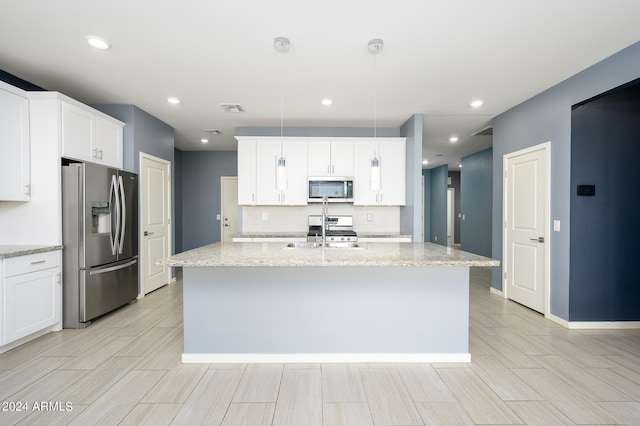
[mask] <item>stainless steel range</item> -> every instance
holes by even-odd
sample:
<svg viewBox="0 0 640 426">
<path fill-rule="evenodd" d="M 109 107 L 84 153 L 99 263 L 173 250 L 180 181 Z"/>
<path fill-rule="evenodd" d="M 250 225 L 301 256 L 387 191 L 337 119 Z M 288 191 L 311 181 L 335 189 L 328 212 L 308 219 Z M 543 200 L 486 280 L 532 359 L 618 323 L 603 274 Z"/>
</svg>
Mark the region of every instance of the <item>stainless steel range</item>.
<svg viewBox="0 0 640 426">
<path fill-rule="evenodd" d="M 352 216 L 340 215 L 334 216 L 326 216 L 326 242 L 357 242 L 357 235 L 353 228 L 353 220 Z M 318 242 L 322 240 L 322 215 L 308 215 L 308 221 L 309 227 L 307 239 L 308 242 Z"/>
</svg>

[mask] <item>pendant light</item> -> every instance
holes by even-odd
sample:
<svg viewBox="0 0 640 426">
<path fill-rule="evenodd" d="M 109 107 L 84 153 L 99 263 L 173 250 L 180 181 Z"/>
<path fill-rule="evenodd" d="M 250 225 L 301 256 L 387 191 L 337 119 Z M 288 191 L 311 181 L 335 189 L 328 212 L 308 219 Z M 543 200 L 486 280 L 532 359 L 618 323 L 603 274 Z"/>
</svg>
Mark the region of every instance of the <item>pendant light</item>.
<svg viewBox="0 0 640 426">
<path fill-rule="evenodd" d="M 368 49 L 370 53 L 374 55 L 374 127 L 374 140 L 377 136 L 377 55 L 383 50 L 383 39 L 373 39 L 368 42 Z M 374 156 L 371 162 L 371 167 L 370 186 L 372 191 L 379 191 L 381 187 L 381 180 L 380 159 L 374 151 Z"/>
<path fill-rule="evenodd" d="M 280 75 L 280 125 L 281 147 L 281 151 L 280 156 L 277 160 L 276 173 L 276 184 L 277 190 L 281 191 L 285 190 L 287 186 L 286 167 L 286 159 L 283 152 L 283 84 L 284 80 L 283 75 L 283 67 L 284 57 L 281 58 Z M 284 37 L 277 37 L 274 41 L 274 46 L 277 51 L 284 54 L 289 50 L 290 43 L 289 39 Z"/>
</svg>

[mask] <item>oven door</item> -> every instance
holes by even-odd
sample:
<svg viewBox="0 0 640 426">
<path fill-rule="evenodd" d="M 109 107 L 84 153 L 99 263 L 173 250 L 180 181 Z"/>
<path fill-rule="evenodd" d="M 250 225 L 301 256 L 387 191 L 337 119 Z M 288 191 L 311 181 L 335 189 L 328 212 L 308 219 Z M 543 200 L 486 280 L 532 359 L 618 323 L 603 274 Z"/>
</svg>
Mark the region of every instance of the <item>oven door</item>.
<svg viewBox="0 0 640 426">
<path fill-rule="evenodd" d="M 353 202 L 353 180 L 349 178 L 309 178 L 308 183 L 308 202 L 322 202 L 324 196 L 326 196 L 329 202 Z"/>
</svg>

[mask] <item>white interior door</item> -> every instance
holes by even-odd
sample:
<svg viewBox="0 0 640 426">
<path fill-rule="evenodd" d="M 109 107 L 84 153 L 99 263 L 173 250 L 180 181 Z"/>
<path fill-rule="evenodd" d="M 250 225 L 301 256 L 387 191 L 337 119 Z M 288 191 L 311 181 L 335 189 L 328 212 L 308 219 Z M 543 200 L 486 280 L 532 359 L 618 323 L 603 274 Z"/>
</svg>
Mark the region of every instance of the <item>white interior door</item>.
<svg viewBox="0 0 640 426">
<path fill-rule="evenodd" d="M 221 231 L 221 238 L 222 242 L 232 242 L 232 236 L 237 233 L 238 227 L 238 182 L 237 177 L 221 177 Z"/>
<path fill-rule="evenodd" d="M 171 218 L 170 199 L 170 162 L 165 160 L 141 153 L 140 176 L 141 216 L 140 229 L 142 234 L 140 238 L 141 244 L 141 286 L 143 295 L 148 293 L 170 282 L 170 268 L 157 266 L 155 262 L 160 259 L 169 257 L 171 244 L 170 222 Z"/>
<path fill-rule="evenodd" d="M 505 157 L 505 281 L 506 297 L 542 313 L 546 313 L 548 257 L 548 220 L 549 199 L 547 159 L 548 147 L 546 143 L 542 147 L 516 155 Z"/>
</svg>

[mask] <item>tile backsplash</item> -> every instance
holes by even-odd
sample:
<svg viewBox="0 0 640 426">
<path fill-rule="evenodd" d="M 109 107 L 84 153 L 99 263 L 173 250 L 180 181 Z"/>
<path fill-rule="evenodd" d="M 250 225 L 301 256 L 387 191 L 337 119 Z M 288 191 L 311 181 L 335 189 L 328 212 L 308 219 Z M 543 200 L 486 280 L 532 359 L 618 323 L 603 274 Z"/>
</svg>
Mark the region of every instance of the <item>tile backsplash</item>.
<svg viewBox="0 0 640 426">
<path fill-rule="evenodd" d="M 239 232 L 249 233 L 254 232 L 306 232 L 308 228 L 308 215 L 321 215 L 321 203 L 304 206 L 293 207 L 289 206 L 241 206 L 242 228 Z M 400 233 L 400 207 L 396 206 L 387 207 L 373 206 L 355 206 L 348 204 L 331 203 L 328 208 L 329 215 L 353 215 L 353 227 L 356 232 L 365 233 Z"/>
</svg>

